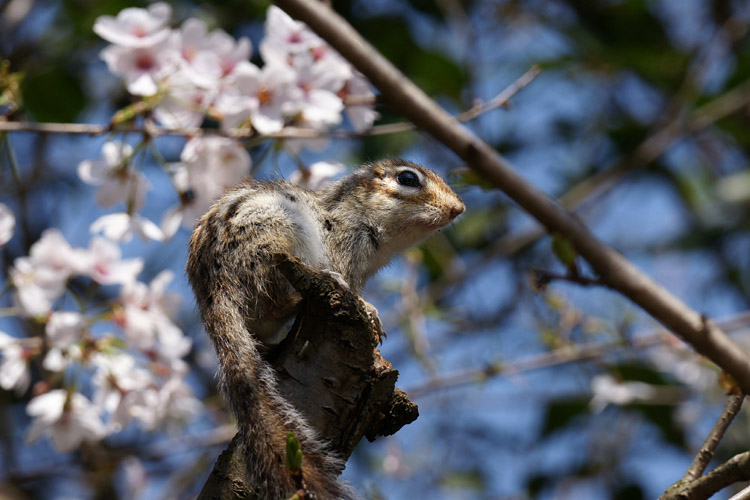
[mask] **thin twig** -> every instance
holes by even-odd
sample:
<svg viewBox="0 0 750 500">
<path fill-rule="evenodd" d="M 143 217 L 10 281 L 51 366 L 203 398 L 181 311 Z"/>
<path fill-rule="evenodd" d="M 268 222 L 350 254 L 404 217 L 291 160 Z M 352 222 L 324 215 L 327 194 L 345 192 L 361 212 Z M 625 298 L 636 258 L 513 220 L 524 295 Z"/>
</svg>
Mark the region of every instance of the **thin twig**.
<svg viewBox="0 0 750 500">
<path fill-rule="evenodd" d="M 150 122 L 143 126 L 116 126 L 100 124 L 66 123 L 42 123 L 9 121 L 0 116 L 0 131 L 70 134 L 94 136 L 109 133 L 143 134 L 151 137 L 170 136 L 184 136 L 188 137 L 207 136 L 216 136 L 236 138 L 299 139 L 327 138 L 354 139 L 368 136 L 394 134 L 414 130 L 416 126 L 410 122 L 402 122 L 375 126 L 360 133 L 343 130 L 323 130 L 295 127 L 286 127 L 280 131 L 266 134 L 259 134 L 251 129 L 233 129 L 229 130 L 194 128 L 168 128 L 155 126 Z M 478 104 L 457 116 L 460 122 L 466 122 L 490 111 L 507 105 L 512 97 L 529 84 L 542 70 L 537 66 L 532 66 L 529 70 L 490 101 Z M 375 102 L 372 98 L 353 99 L 348 97 L 348 105 L 366 105 Z"/>
<path fill-rule="evenodd" d="M 501 107 L 507 106 L 511 98 L 533 81 L 541 73 L 541 67 L 535 64 L 512 84 L 491 100 L 484 103 L 478 104 L 458 116 L 458 120 L 462 122 L 467 122 L 491 110 Z"/>
<path fill-rule="evenodd" d="M 532 268 L 531 271 L 535 288 L 539 290 L 544 289 L 547 285 L 553 281 L 565 281 L 577 284 L 585 287 L 590 286 L 606 286 L 606 283 L 597 278 L 591 278 L 581 275 L 577 272 L 570 272 L 563 275 L 540 269 Z"/>
<path fill-rule="evenodd" d="M 685 475 L 685 479 L 692 480 L 701 476 L 713 457 L 716 448 L 730 424 L 739 411 L 744 400 L 744 395 L 730 395 L 722 413 L 690 466 L 687 470 Z"/>
<path fill-rule="evenodd" d="M 634 340 L 628 342 L 620 341 L 604 342 L 579 346 L 568 346 L 551 351 L 508 362 L 499 361 L 477 368 L 454 372 L 430 379 L 407 390 L 409 396 L 415 398 L 427 395 L 437 390 L 455 388 L 485 381 L 491 378 L 507 375 L 524 373 L 542 369 L 600 358 L 604 355 L 621 348 L 636 349 L 644 349 L 664 343 L 664 331 L 659 330 L 640 333 L 633 335 Z M 730 332 L 746 329 L 750 324 L 750 310 L 740 314 L 726 318 L 716 323 L 726 331 Z"/>
<path fill-rule="evenodd" d="M 455 388 L 480 382 L 499 376 L 524 373 L 557 366 L 596 359 L 616 349 L 627 347 L 636 349 L 650 347 L 663 343 L 663 334 L 656 334 L 628 343 L 621 341 L 605 342 L 581 346 L 568 346 L 538 355 L 534 355 L 511 362 L 494 362 L 482 367 L 458 372 L 434 378 L 422 384 L 408 389 L 407 393 L 413 398 L 421 397 L 439 389 Z"/>
</svg>

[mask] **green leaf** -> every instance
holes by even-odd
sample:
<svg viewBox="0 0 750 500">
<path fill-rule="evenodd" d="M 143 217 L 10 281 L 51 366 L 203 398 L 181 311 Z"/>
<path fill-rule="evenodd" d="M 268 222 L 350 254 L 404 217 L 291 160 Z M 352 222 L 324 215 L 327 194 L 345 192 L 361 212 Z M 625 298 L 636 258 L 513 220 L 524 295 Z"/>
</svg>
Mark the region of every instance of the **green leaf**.
<svg viewBox="0 0 750 500">
<path fill-rule="evenodd" d="M 552 238 L 552 250 L 555 255 L 565 266 L 569 268 L 573 266 L 578 255 L 577 251 L 571 241 L 559 233 L 553 233 Z"/>
<path fill-rule="evenodd" d="M 289 432 L 287 435 L 286 454 L 286 464 L 288 468 L 294 471 L 300 471 L 302 467 L 302 450 L 299 441 L 293 433 Z"/>
</svg>

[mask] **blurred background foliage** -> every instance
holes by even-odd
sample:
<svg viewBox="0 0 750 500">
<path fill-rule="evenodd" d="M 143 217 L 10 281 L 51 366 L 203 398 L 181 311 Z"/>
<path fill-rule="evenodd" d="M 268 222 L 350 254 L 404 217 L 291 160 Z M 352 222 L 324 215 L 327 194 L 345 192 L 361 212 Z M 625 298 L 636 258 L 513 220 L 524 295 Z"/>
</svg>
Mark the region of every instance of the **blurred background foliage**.
<svg viewBox="0 0 750 500">
<path fill-rule="evenodd" d="M 370 498 L 560 498 L 627 499 L 654 498 L 682 475 L 724 404 L 716 368 L 697 358 L 626 301 L 608 291 L 559 282 L 539 287 L 539 273 L 566 271 L 552 250 L 552 240 L 499 192 L 488 190 L 439 144 L 416 131 L 335 141 L 322 152 L 304 152 L 298 159 L 306 164 L 325 158 L 355 164 L 380 157 L 401 155 L 446 173 L 468 203 L 463 219 L 390 267 L 369 287 L 367 297 L 379 307 L 389 337 L 382 351 L 402 373 L 400 384 L 420 403 L 421 418 L 392 438 L 359 446 L 344 476 Z M 596 232 L 691 306 L 722 322 L 739 342 L 747 341 L 750 298 L 750 114 L 750 4 L 731 0 L 335 0 L 332 5 L 381 52 L 442 105 L 456 114 L 496 95 L 535 64 L 543 71 L 508 107 L 481 115 L 468 126 L 510 159 L 523 176 L 576 211 Z M 185 282 L 177 288 L 185 297 L 180 326 L 194 339 L 192 381 L 208 412 L 171 435 L 132 429 L 70 455 L 57 455 L 48 444 L 26 445 L 24 406 L 31 394 L 0 393 L 0 498 L 193 498 L 225 442 L 211 431 L 227 420 L 215 388 L 210 346 L 204 338 Z M 105 122 L 129 101 L 123 87 L 97 57 L 103 43 L 91 30 L 95 17 L 145 2 L 70 0 L 1 0 L 0 5 L 0 57 L 11 64 L 0 76 L 1 111 L 13 121 Z M 12 133 L 0 148 L 0 199 L 17 211 L 19 222 L 15 239 L 0 253 L 5 271 L 49 227 L 62 227 L 71 240 L 84 246 L 94 196 L 76 177 L 76 164 L 98 154 L 102 138 Z M 246 35 L 258 46 L 267 2 L 221 0 L 209 3 L 172 1 L 176 21 L 197 16 L 237 37 Z M 171 265 L 182 275 L 186 230 L 166 245 L 130 248 L 147 256 L 147 275 Z M 288 174 L 297 161 L 271 144 L 252 145 L 257 178 Z M 717 452 L 723 460 L 750 446 L 747 414 L 742 414 Z M 649 387 L 645 396 L 621 399 L 591 381 L 619 381 L 619 389 Z M 176 200 L 166 188 L 154 193 L 148 209 L 157 215 Z M 175 161 L 183 139 L 159 139 L 157 145 L 168 160 Z M 400 122 L 399 112 L 380 104 L 381 123 Z M 7 165 L 13 154 L 22 170 L 16 179 Z M 158 165 L 146 161 L 142 169 L 159 180 Z"/>
</svg>

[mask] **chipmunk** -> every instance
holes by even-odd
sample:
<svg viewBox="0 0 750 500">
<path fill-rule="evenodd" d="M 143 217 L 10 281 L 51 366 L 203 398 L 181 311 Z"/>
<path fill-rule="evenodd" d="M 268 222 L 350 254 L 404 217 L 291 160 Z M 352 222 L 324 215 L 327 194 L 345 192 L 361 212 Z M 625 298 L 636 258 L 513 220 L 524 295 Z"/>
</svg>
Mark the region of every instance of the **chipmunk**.
<svg viewBox="0 0 750 500">
<path fill-rule="evenodd" d="M 287 432 L 293 432 L 299 440 L 303 454 L 303 472 L 308 491 L 319 499 L 351 499 L 351 493 L 335 478 L 343 467 L 297 411 L 278 393 L 274 370 L 264 359 L 262 353 L 278 341 L 299 308 L 299 295 L 272 263 L 272 255 L 282 253 L 296 257 L 312 267 L 329 271 L 347 284 L 352 291 L 359 292 L 371 276 L 388 263 L 395 254 L 419 242 L 450 223 L 465 210 L 464 202 L 435 173 L 424 167 L 404 160 L 396 159 L 376 162 L 365 166 L 318 192 L 313 192 L 283 181 L 247 182 L 229 190 L 198 222 L 190 239 L 187 273 L 195 294 L 204 324 L 218 354 L 221 387 L 235 415 L 248 457 L 248 480 L 260 497 L 275 500 L 291 497 L 296 487 L 285 465 Z"/>
</svg>

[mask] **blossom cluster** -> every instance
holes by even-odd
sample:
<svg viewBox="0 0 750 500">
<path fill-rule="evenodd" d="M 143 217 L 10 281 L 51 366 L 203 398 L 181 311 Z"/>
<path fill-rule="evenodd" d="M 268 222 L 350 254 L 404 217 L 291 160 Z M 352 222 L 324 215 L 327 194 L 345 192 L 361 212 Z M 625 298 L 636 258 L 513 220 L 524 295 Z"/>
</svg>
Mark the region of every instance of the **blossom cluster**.
<svg viewBox="0 0 750 500">
<path fill-rule="evenodd" d="M 354 130 L 362 131 L 370 127 L 377 116 L 372 107 L 373 94 L 368 81 L 334 50 L 304 24 L 294 20 L 274 5 L 268 9 L 264 36 L 259 49 L 265 64 L 260 68 L 249 61 L 253 44 L 246 38 L 235 39 L 222 30 L 209 31 L 203 20 L 189 18 L 177 29 L 170 28 L 171 7 L 161 1 L 146 8 L 126 8 L 116 16 L 101 16 L 95 22 L 93 31 L 110 43 L 100 54 L 111 72 L 122 77 L 129 92 L 148 101 L 157 120 L 166 128 L 192 128 L 200 126 L 207 115 L 218 121 L 223 129 L 250 128 L 260 134 L 272 134 L 290 125 L 324 131 L 342 122 L 345 111 Z M 98 186 L 97 201 L 106 207 L 123 201 L 127 210 L 100 217 L 90 229 L 112 240 L 128 241 L 134 233 L 145 239 L 160 241 L 170 238 L 182 224 L 190 228 L 223 190 L 250 175 L 251 158 L 239 141 L 226 137 L 197 136 L 187 141 L 178 163 L 166 165 L 179 195 L 179 204 L 167 212 L 159 226 L 137 214 L 143 203 L 150 184 L 133 165 L 134 147 L 118 141 L 110 141 L 102 147 L 102 159 L 83 161 L 79 167 L 79 176 L 85 182 Z M 317 163 L 298 176 L 303 183 L 312 177 L 315 182 L 305 184 L 314 188 L 341 168 Z M 286 146 L 294 152 L 305 146 L 318 147 L 325 139 L 287 140 Z"/>
<path fill-rule="evenodd" d="M 123 78 L 131 94 L 154 98 L 156 118 L 167 128 L 198 127 L 206 114 L 216 117 L 226 129 L 249 125 L 262 135 L 277 132 L 287 124 L 318 129 L 326 129 L 341 122 L 345 107 L 354 130 L 361 131 L 371 126 L 376 114 L 367 103 L 373 96 L 368 82 L 337 53 L 302 23 L 294 20 L 274 5 L 268 9 L 264 38 L 259 47 L 265 64 L 260 68 L 249 61 L 252 47 L 247 37 L 236 40 L 222 30 L 209 31 L 204 21 L 193 18 L 186 20 L 178 30 L 168 26 L 172 10 L 167 3 L 158 2 L 145 9 L 129 8 L 122 10 L 116 17 L 104 16 L 97 19 L 93 31 L 111 44 L 100 53 L 111 72 Z M 344 106 L 347 97 L 356 97 L 354 106 Z"/>
<path fill-rule="evenodd" d="M 178 303 L 166 290 L 173 277 L 169 271 L 160 272 L 149 284 L 138 280 L 145 263 L 139 258 L 124 259 L 118 243 L 134 237 L 162 242 L 172 237 L 181 225 L 191 227 L 225 189 L 250 175 L 251 157 L 241 142 L 228 134 L 194 134 L 185 143 L 178 162 L 163 164 L 180 200 L 156 223 L 140 215 L 152 186 L 140 167 L 149 143 L 132 144 L 113 139 L 103 143 L 100 157 L 80 162 L 77 176 L 96 189 L 95 202 L 118 211 L 98 217 L 89 228 L 94 235 L 86 248 L 73 247 L 59 230 L 49 228 L 30 249 L 28 255 L 15 259 L 8 273 L 14 313 L 34 326 L 35 336 L 20 338 L 0 331 L 0 388 L 25 394 L 32 385 L 32 363 L 42 378 L 35 382 L 27 412 L 33 419 L 27 436 L 31 441 L 46 435 L 60 451 L 72 451 L 85 441 L 96 441 L 135 423 L 148 430 L 189 416 L 202 408 L 185 381 L 189 367 L 182 358 L 191 350 L 191 343 L 174 321 Z M 203 21 L 189 18 L 177 29 L 170 28 L 171 6 L 156 2 L 145 8 L 126 8 L 116 16 L 99 16 L 92 29 L 110 44 L 100 52 L 110 71 L 123 78 L 127 88 L 164 127 L 194 129 L 208 117 L 218 122 L 225 133 L 239 127 L 264 136 L 291 126 L 325 131 L 343 122 L 344 112 L 355 131 L 369 129 L 376 117 L 371 104 L 374 97 L 369 83 L 316 34 L 275 7 L 269 8 L 259 51 L 264 61 L 262 68 L 250 62 L 252 46 L 248 38 L 235 39 L 221 30 L 210 31 Z M 320 162 L 294 173 L 291 181 L 315 190 L 344 170 L 343 165 Z M 16 219 L 8 207 L 0 203 L 0 248 L 12 238 Z M 286 141 L 285 146 L 294 152 L 304 146 L 315 147 L 319 142 Z"/>
<path fill-rule="evenodd" d="M 34 418 L 27 437 L 32 441 L 46 434 L 60 451 L 71 451 L 87 440 L 98 440 L 137 421 L 148 430 L 167 422 L 183 419 L 202 408 L 184 379 L 189 369 L 183 358 L 190 351 L 191 343 L 172 319 L 177 311 L 178 300 L 165 290 L 172 278 L 171 272 L 163 271 L 148 284 L 136 280 L 144 265 L 141 259 L 123 259 L 119 247 L 105 238 L 95 237 L 88 248 L 72 248 L 58 230 L 50 229 L 31 247 L 29 255 L 15 260 L 9 274 L 14 290 L 14 304 L 19 314 L 43 326 L 44 334 L 40 337 L 16 338 L 0 332 L 0 388 L 25 392 L 31 383 L 29 362 L 38 358 L 46 380 L 34 388 L 36 394 L 27 407 L 28 414 Z M 95 287 L 119 287 L 116 298 L 88 305 L 88 312 L 64 309 L 72 280 L 79 280 L 89 291 Z M 74 389 L 72 384 L 58 382 L 80 380 L 84 375 L 91 380 L 93 395 L 91 399 Z"/>
<path fill-rule="evenodd" d="M 236 140 L 223 137 L 197 137 L 188 141 L 182 151 L 180 162 L 166 165 L 175 187 L 180 194 L 178 204 L 166 213 L 159 226 L 136 213 L 142 206 L 150 184 L 144 175 L 133 164 L 134 150 L 131 145 L 118 141 L 107 141 L 102 148 L 102 159 L 85 160 L 78 165 L 78 176 L 85 182 L 98 187 L 96 199 L 99 204 L 107 207 L 122 203 L 127 211 L 104 215 L 91 224 L 91 233 L 103 234 L 106 238 L 117 241 L 129 241 L 135 233 L 146 240 L 163 241 L 173 236 L 181 224 L 190 227 L 209 207 L 212 202 L 227 188 L 238 183 L 250 174 L 251 159 L 248 153 Z"/>
</svg>

